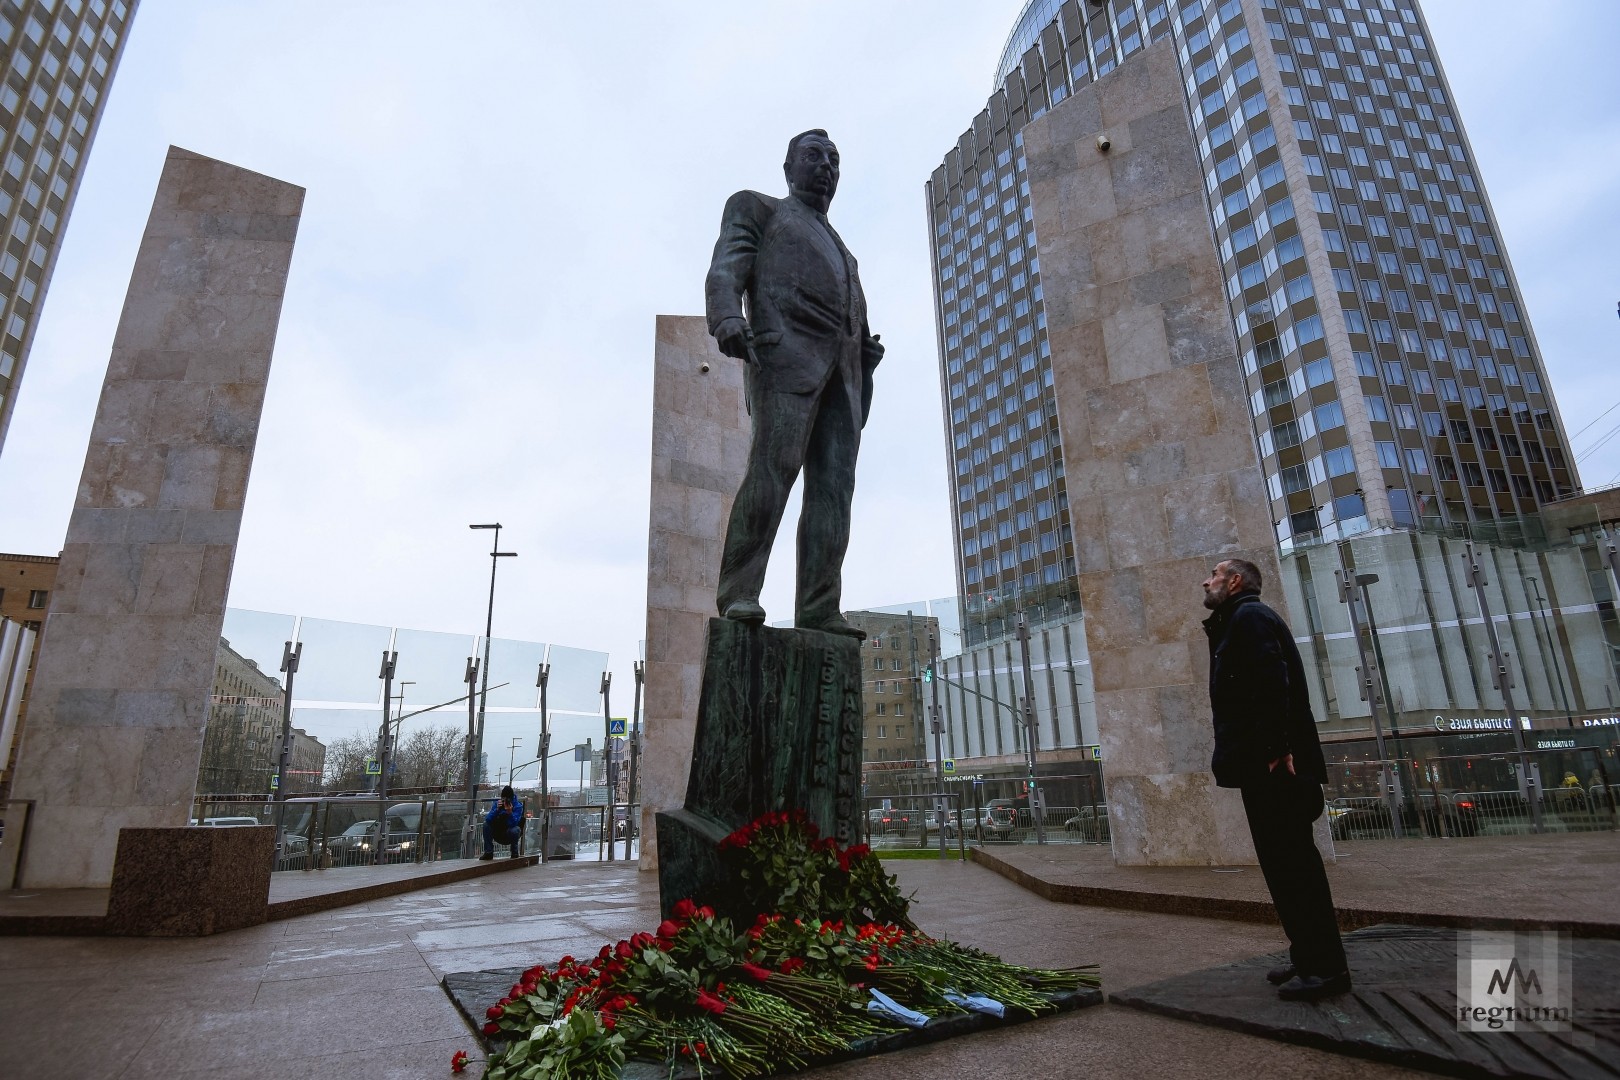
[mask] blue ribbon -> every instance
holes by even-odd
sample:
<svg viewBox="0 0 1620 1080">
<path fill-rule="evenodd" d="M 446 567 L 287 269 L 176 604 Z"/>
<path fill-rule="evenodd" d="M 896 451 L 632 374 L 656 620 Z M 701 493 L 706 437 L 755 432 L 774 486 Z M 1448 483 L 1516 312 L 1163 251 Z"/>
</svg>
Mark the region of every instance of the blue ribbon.
<svg viewBox="0 0 1620 1080">
<path fill-rule="evenodd" d="M 929 1022 L 930 1018 L 926 1015 L 903 1006 L 878 990 L 870 989 L 872 999 L 868 1002 L 867 1011 L 887 1018 L 913 1028 L 921 1028 Z"/>
<path fill-rule="evenodd" d="M 962 994 L 952 990 L 946 990 L 943 995 L 947 1001 L 966 1009 L 1000 1018 L 1004 1018 L 1005 1008 L 1003 1004 L 981 993 Z"/>
</svg>

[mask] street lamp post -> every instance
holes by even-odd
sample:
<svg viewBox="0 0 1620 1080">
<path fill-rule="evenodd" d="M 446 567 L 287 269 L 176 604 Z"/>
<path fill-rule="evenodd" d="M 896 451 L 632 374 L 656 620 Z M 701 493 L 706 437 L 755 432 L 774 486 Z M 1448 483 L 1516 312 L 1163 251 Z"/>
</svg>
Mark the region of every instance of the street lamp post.
<svg viewBox="0 0 1620 1080">
<path fill-rule="evenodd" d="M 462 858 L 472 858 L 476 839 L 474 829 L 477 793 L 476 756 L 476 687 L 480 665 L 477 657 L 469 657 L 464 680 L 468 687 L 467 701 L 468 705 L 468 729 L 465 746 L 466 818 Z"/>
<path fill-rule="evenodd" d="M 492 565 L 482 664 L 482 681 L 479 697 L 474 752 L 474 765 L 481 773 L 481 768 L 490 664 L 490 656 L 496 571 L 499 557 L 516 557 L 516 552 L 503 552 L 499 550 L 499 533 L 502 527 L 500 523 L 468 525 L 471 530 L 495 530 L 491 553 Z M 480 774 L 474 779 L 481 782 Z"/>
<path fill-rule="evenodd" d="M 935 757 L 935 775 L 937 790 L 942 794 L 936 801 L 936 823 L 938 827 L 939 857 L 944 860 L 948 855 L 945 825 L 949 815 L 949 801 L 944 797 L 945 787 L 943 747 L 943 735 L 944 721 L 939 702 L 939 645 L 936 635 L 929 634 L 929 681 L 932 692 L 932 701 L 930 711 L 930 727 L 933 738 Z M 959 820 L 957 826 L 959 833 L 965 829 L 965 824 Z"/>
<path fill-rule="evenodd" d="M 1535 593 L 1536 613 L 1539 617 L 1541 629 L 1545 638 L 1559 688 L 1561 699 L 1565 707 L 1566 717 L 1569 727 L 1574 728 L 1570 699 L 1566 688 L 1559 656 L 1558 642 L 1553 630 L 1548 624 L 1545 607 L 1546 599 L 1541 592 L 1538 579 L 1533 576 L 1527 576 L 1523 579 L 1529 583 Z"/>
<path fill-rule="evenodd" d="M 603 829 L 607 836 L 607 861 L 614 861 L 615 857 L 614 849 L 615 841 L 612 829 L 615 823 L 614 788 L 614 778 L 612 774 L 613 743 L 611 733 L 611 714 L 610 701 L 611 671 L 604 671 L 600 690 L 603 700 L 604 738 L 604 778 L 607 782 L 608 798 L 606 816 L 604 820 Z"/>
<path fill-rule="evenodd" d="M 509 765 L 507 771 L 507 784 L 514 784 L 515 778 L 515 770 L 513 764 L 515 760 L 515 753 L 516 747 L 522 743 L 521 737 L 514 737 L 511 741 L 509 747 Z"/>
<path fill-rule="evenodd" d="M 1392 771 L 1381 720 L 1380 703 L 1387 705 L 1387 698 L 1380 692 L 1382 663 L 1377 663 L 1379 674 L 1373 670 L 1377 657 L 1370 659 L 1362 634 L 1359 613 L 1365 609 L 1370 616 L 1370 586 L 1379 582 L 1378 574 L 1358 574 L 1354 567 L 1345 567 L 1335 571 L 1340 601 L 1346 603 L 1360 662 L 1357 671 L 1361 686 L 1361 697 L 1368 702 L 1380 766 L 1381 786 L 1394 837 L 1399 840 L 1404 836 L 1400 810 L 1405 798 L 1397 789 L 1398 775 Z M 1345 554 L 1345 547 L 1340 547 L 1341 562 Z"/>
<path fill-rule="evenodd" d="M 275 794 L 277 806 L 277 826 L 276 857 L 278 862 L 285 849 L 285 804 L 292 746 L 291 730 L 293 683 L 301 658 L 302 642 L 288 640 L 285 644 L 280 670 L 286 675 L 283 700 L 283 720 L 279 752 Z M 310 864 L 306 858 L 306 870 Z"/>
<path fill-rule="evenodd" d="M 1542 830 L 1538 770 L 1531 766 L 1521 724 L 1511 692 L 1515 684 L 1511 671 L 1510 656 L 1502 649 L 1485 593 L 1486 583 L 1483 569 L 1473 543 L 1465 540 L 1462 554 L 1467 582 L 1475 592 L 1488 642 L 1493 688 L 1501 693 L 1515 742 L 1522 786 L 1529 804 L 1532 832 L 1539 834 Z"/>
<path fill-rule="evenodd" d="M 547 692 L 549 677 L 549 662 L 543 662 L 539 666 L 537 682 L 540 693 L 540 733 L 538 755 L 539 760 L 541 861 L 547 861 L 549 818 L 548 766 L 550 736 L 548 721 Z"/>
<path fill-rule="evenodd" d="M 633 673 L 635 684 L 634 701 L 631 720 L 631 733 L 626 834 L 626 860 L 630 858 L 630 845 L 632 836 L 639 836 L 638 768 L 641 730 L 641 718 L 644 682 L 644 661 L 636 659 L 633 663 Z M 638 814 L 636 819 L 631 819 L 632 810 Z"/>
<path fill-rule="evenodd" d="M 1046 842 L 1044 823 L 1044 806 L 1040 795 L 1036 773 L 1039 735 L 1034 710 L 1034 696 L 1030 652 L 1030 634 L 1027 619 L 1024 613 L 1020 611 L 1017 626 L 1017 637 L 1020 644 L 1023 682 L 1022 709 L 1024 729 L 1026 733 L 1029 803 L 1037 840 L 1041 845 Z"/>
<path fill-rule="evenodd" d="M 378 865 L 383 864 L 386 839 L 386 805 L 388 774 L 390 766 L 390 708 L 392 697 L 392 680 L 396 670 L 397 652 L 384 650 L 378 677 L 384 681 L 382 718 L 380 727 L 377 756 L 379 770 L 377 792 L 379 799 L 377 837 L 373 854 L 373 862 Z"/>
</svg>

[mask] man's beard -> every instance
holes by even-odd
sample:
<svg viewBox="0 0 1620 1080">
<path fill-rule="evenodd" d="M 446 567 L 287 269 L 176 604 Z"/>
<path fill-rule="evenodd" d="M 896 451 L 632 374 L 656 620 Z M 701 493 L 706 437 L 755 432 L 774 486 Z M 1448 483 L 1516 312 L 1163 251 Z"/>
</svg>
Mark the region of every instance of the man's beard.
<svg viewBox="0 0 1620 1080">
<path fill-rule="evenodd" d="M 1214 610 L 1218 608 L 1228 597 L 1228 592 L 1224 588 L 1213 592 L 1206 591 L 1203 603 L 1207 609 Z"/>
</svg>

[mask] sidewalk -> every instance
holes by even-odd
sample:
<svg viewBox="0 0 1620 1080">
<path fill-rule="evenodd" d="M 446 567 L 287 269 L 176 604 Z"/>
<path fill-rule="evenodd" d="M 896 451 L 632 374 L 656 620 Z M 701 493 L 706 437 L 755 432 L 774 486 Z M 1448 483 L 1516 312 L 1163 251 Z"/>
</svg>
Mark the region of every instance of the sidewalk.
<svg viewBox="0 0 1620 1080">
<path fill-rule="evenodd" d="M 270 875 L 267 920 L 273 921 L 335 908 L 535 865 L 539 856 L 527 856 L 514 860 L 503 857 L 487 862 L 457 859 L 437 862 L 345 867 L 316 871 L 283 871 Z M 111 891 L 107 889 L 24 889 L 0 892 L 0 935 L 98 935 L 107 933 L 105 921 Z"/>
<path fill-rule="evenodd" d="M 68 1075 L 140 1080 L 153 1077 L 240 1080 L 317 1075 L 329 1080 L 447 1077 L 452 1052 L 478 1046 L 437 982 L 444 974 L 582 955 L 658 922 L 656 877 L 619 865 L 551 863 L 205 938 L 179 939 L 0 937 L 0 1076 L 22 1080 Z M 824 1069 L 808 1075 L 886 1080 L 971 1076 L 992 1080 L 1081 1075 L 1094 1078 L 1181 1075 L 1310 1076 L 1324 1080 L 1383 1080 L 1420 1074 L 1106 1004 L 1029 1024 Z M 906 892 L 916 892 L 914 915 L 923 927 L 1028 964 L 1100 963 L 1107 992 L 1277 950 L 1281 935 L 1268 927 L 1129 911 L 1086 909 L 1042 900 L 979 866 L 957 863 L 890 863 Z"/>
<path fill-rule="evenodd" d="M 1539 836 L 1342 842 L 1336 845 L 1340 858 L 1327 869 L 1341 926 L 1347 929 L 1383 923 L 1485 929 L 1557 929 L 1593 937 L 1620 938 L 1620 832 L 1599 832 Z M 1275 924 L 1275 912 L 1258 866 L 1215 870 L 1199 867 L 1116 867 L 1107 845 L 987 845 L 973 849 L 973 859 L 1048 900 L 1094 906 Z"/>
</svg>

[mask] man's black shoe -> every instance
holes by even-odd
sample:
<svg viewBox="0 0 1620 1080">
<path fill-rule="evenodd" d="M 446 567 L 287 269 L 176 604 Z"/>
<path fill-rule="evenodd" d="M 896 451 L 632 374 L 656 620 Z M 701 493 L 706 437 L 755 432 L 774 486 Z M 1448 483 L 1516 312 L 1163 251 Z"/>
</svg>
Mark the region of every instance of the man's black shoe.
<svg viewBox="0 0 1620 1080">
<path fill-rule="evenodd" d="M 479 857 L 479 861 L 490 861 L 494 859 L 493 853 L 484 853 Z"/>
<path fill-rule="evenodd" d="M 1325 977 L 1308 975 L 1296 975 L 1277 988 L 1279 996 L 1282 1000 L 1311 1002 L 1349 992 L 1351 988 L 1351 979 L 1348 971 L 1343 971 L 1337 974 Z"/>
<path fill-rule="evenodd" d="M 1296 976 L 1297 972 L 1295 967 L 1291 964 L 1286 966 L 1275 968 L 1268 971 L 1265 976 L 1268 982 L 1275 986 L 1280 986 Z"/>
</svg>

